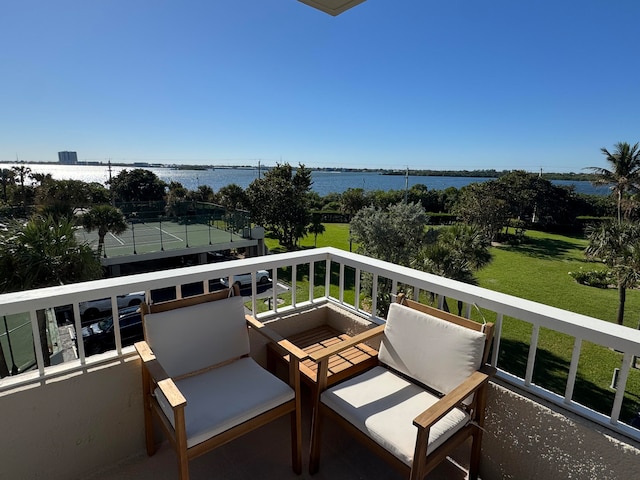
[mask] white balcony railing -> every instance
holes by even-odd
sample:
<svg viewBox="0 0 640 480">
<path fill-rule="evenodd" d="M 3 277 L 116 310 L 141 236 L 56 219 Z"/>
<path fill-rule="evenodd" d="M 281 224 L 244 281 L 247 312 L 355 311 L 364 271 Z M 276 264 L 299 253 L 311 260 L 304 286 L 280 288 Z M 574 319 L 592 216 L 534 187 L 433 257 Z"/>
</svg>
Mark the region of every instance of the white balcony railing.
<svg viewBox="0 0 640 480">
<path fill-rule="evenodd" d="M 145 290 L 147 298 L 153 298 L 153 292 L 173 288 L 177 297 L 182 296 L 183 286 L 201 284 L 201 291 L 208 291 L 211 280 L 252 272 L 253 280 L 250 308 L 259 318 L 295 308 L 310 302 L 330 301 L 380 322 L 384 320 L 360 308 L 362 280 L 367 275 L 372 286 L 367 296 L 371 299 L 370 311 L 377 312 L 377 290 L 382 277 L 391 283 L 392 294 L 402 290 L 410 292 L 414 297 L 435 299 L 442 307 L 445 298 L 453 302 L 462 302 L 465 316 L 483 317 L 497 325 L 491 362 L 498 370 L 499 379 L 636 440 L 640 440 L 640 431 L 621 420 L 622 403 L 634 401 L 625 397 L 633 360 L 640 355 L 640 331 L 548 306 L 332 248 L 322 248 L 312 250 L 218 263 L 0 295 L 0 315 L 7 316 L 28 313 L 35 349 L 35 369 L 0 379 L 0 393 L 22 385 L 74 371 L 81 372 L 87 367 L 134 354 L 131 347 L 123 348 L 117 321 L 114 329 L 115 350 L 101 355 L 85 356 L 83 342 L 78 342 L 77 358 L 54 366 L 45 366 L 45 359 L 39 344 L 41 335 L 37 311 L 65 305 L 72 305 L 75 330 L 81 332 L 79 303 L 107 297 L 111 298 L 113 318 L 118 318 L 117 296 Z M 610 350 L 620 358 L 616 389 L 611 391 L 611 411 L 599 412 L 576 401 L 574 397 L 580 362 L 585 344 L 593 344 Z M 564 385 L 561 389 L 555 384 L 552 390 L 542 381 L 534 383 L 534 373 L 541 348 L 539 344 L 542 328 L 559 332 L 573 339 L 571 359 L 563 375 Z M 531 332 L 520 376 L 507 366 L 511 360 L 500 356 L 502 339 L 507 318 L 528 324 Z M 279 277 L 285 268 L 290 279 L 290 297 L 285 306 L 278 306 L 279 288 L 273 288 L 269 294 L 271 311 L 259 313 L 255 271 L 262 269 L 271 270 L 273 286 L 280 284 Z M 300 283 L 296 279 L 302 268 L 308 278 L 308 291 L 300 291 Z"/>
</svg>

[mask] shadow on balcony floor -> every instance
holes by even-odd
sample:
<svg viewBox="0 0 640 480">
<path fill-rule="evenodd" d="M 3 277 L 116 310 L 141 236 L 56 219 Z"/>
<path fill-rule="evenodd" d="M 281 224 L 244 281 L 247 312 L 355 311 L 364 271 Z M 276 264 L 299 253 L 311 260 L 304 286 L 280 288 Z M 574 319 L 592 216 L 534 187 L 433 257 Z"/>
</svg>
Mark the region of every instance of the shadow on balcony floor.
<svg viewBox="0 0 640 480">
<path fill-rule="evenodd" d="M 370 479 L 399 480 L 404 477 L 329 421 L 324 430 L 320 471 L 311 477 L 308 472 L 309 414 L 304 411 L 303 420 L 303 472 L 299 477 L 290 468 L 289 417 L 284 417 L 200 457 L 190 462 L 190 480 L 224 479 L 233 480 L 253 480 L 257 479 L 274 480 L 298 479 L 309 480 L 335 480 Z M 152 458 L 142 454 L 105 471 L 89 476 L 85 480 L 175 480 L 178 476 L 176 456 L 170 445 L 165 441 Z M 430 480 L 464 480 L 468 473 L 451 461 L 445 461 L 426 478 Z M 458 450 L 462 459 L 468 458 L 468 447 L 464 445 Z"/>
</svg>

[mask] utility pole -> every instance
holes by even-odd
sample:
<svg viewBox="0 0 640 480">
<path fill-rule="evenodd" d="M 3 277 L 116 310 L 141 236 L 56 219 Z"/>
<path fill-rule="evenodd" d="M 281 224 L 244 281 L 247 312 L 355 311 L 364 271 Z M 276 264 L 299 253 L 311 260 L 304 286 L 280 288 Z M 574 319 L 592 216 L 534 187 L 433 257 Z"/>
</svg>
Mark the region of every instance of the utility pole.
<svg viewBox="0 0 640 480">
<path fill-rule="evenodd" d="M 409 172 L 408 165 L 406 169 L 405 180 L 405 188 L 404 203 L 407 204 L 408 202 L 408 182 Z"/>
<path fill-rule="evenodd" d="M 108 161 L 108 165 L 109 183 L 109 189 L 111 200 L 111 204 L 114 208 L 115 206 L 115 199 L 113 194 L 112 185 L 112 174 L 111 161 L 109 157 Z"/>
</svg>

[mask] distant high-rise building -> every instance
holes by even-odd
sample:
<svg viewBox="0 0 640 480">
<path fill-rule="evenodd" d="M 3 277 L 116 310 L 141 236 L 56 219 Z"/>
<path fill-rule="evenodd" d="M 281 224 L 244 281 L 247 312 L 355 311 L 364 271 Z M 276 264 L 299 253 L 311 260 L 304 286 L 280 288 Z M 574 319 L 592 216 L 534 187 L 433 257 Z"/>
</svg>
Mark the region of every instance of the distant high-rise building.
<svg viewBox="0 0 640 480">
<path fill-rule="evenodd" d="M 63 152 L 58 152 L 59 162 L 61 164 L 76 164 L 78 163 L 77 156 L 77 152 L 67 151 L 61 151 Z"/>
</svg>

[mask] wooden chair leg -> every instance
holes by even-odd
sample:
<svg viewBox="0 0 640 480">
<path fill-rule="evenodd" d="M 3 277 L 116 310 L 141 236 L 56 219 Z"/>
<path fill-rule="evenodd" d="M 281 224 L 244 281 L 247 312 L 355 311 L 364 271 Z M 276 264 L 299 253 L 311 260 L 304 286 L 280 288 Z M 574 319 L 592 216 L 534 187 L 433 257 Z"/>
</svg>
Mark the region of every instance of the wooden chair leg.
<svg viewBox="0 0 640 480">
<path fill-rule="evenodd" d="M 418 428 L 414 453 L 413 463 L 411 467 L 410 478 L 412 480 L 422 480 L 425 475 L 424 472 L 427 459 L 427 449 L 430 430 L 429 428 Z"/>
<path fill-rule="evenodd" d="M 291 431 L 292 453 L 292 468 L 295 473 L 299 475 L 302 471 L 302 442 L 301 419 L 301 415 L 299 410 L 291 412 Z"/>
<path fill-rule="evenodd" d="M 472 442 L 470 462 L 468 480 L 477 480 L 479 473 L 479 467 L 481 451 L 481 444 L 482 430 L 477 429 L 476 433 L 473 434 L 473 438 Z"/>
<path fill-rule="evenodd" d="M 488 386 L 486 383 L 477 393 L 477 401 L 475 413 L 475 421 L 476 425 L 472 443 L 469 473 L 469 480 L 477 480 L 479 473 L 479 467 L 481 456 L 481 447 L 483 432 L 485 415 L 485 411 L 487 400 Z"/>
<path fill-rule="evenodd" d="M 151 402 L 151 381 L 149 373 L 143 365 L 142 371 L 143 393 L 144 422 L 145 426 L 145 435 L 146 449 L 148 456 L 153 456 L 156 452 L 155 437 L 153 427 L 153 418 Z"/>
<path fill-rule="evenodd" d="M 291 414 L 291 432 L 292 454 L 292 468 L 296 474 L 302 473 L 302 431 L 301 408 L 301 390 L 299 368 L 299 362 L 295 357 L 291 356 L 289 372 L 289 384 L 293 387 L 295 394 L 295 409 Z"/>
<path fill-rule="evenodd" d="M 189 480 L 189 475 L 187 447 L 187 442 L 185 420 L 183 407 L 180 407 L 174 410 L 175 432 L 175 444 L 178 461 L 179 475 L 179 480 Z"/>
<path fill-rule="evenodd" d="M 322 422 L 321 418 L 320 405 L 316 404 L 313 412 L 310 445 L 309 472 L 311 474 L 316 474 L 319 468 L 320 445 L 322 434 Z"/>
<path fill-rule="evenodd" d="M 313 474 L 317 472 L 319 468 L 320 447 L 322 432 L 322 413 L 321 394 L 327 387 L 328 365 L 328 358 L 319 362 L 317 369 L 317 381 L 313 393 L 313 401 L 312 428 L 310 444 L 309 474 Z"/>
</svg>

